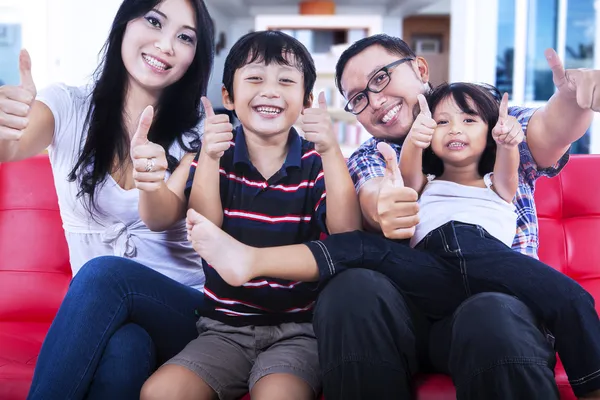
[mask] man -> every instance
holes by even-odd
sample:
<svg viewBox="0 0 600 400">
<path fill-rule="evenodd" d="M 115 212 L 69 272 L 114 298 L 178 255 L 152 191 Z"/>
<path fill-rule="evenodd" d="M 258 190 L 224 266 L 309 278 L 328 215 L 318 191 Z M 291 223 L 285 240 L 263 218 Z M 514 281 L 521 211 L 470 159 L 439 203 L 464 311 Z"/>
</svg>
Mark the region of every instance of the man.
<svg viewBox="0 0 600 400">
<path fill-rule="evenodd" d="M 357 269 L 344 272 L 329 283 L 321 294 L 315 310 L 314 325 L 319 342 L 320 361 L 324 380 L 324 391 L 326 399 L 411 399 L 413 375 L 418 372 L 432 370 L 449 374 L 457 386 L 457 399 L 558 399 L 558 393 L 553 373 L 556 360 L 550 333 L 544 330 L 527 307 L 515 298 L 500 293 L 485 293 L 468 298 L 451 317 L 437 321 L 427 321 L 403 296 L 385 276 L 372 271 Z M 397 188 L 385 181 L 384 175 L 386 163 L 375 146 L 384 139 L 399 153 L 404 138 L 409 131 L 418 110 L 417 95 L 430 90 L 427 60 L 416 56 L 407 44 L 398 38 L 376 35 L 357 42 L 343 53 L 337 65 L 336 78 L 339 89 L 348 101 L 347 110 L 357 115 L 358 120 L 374 137 L 363 144 L 351 157 L 348 164 L 358 192 L 365 225 L 368 229 L 381 232 L 390 239 L 410 238 L 418 221 L 417 193 L 409 188 Z M 537 256 L 537 219 L 533 202 L 533 185 L 538 176 L 556 176 L 567 162 L 569 145 L 582 136 L 591 123 L 593 110 L 600 110 L 600 71 L 565 70 L 554 51 L 548 50 L 546 55 L 558 92 L 540 109 L 511 108 L 510 113 L 518 119 L 526 133 L 526 142 L 522 145 L 519 189 L 517 195 L 518 227 L 513 248 L 531 256 Z"/>
</svg>

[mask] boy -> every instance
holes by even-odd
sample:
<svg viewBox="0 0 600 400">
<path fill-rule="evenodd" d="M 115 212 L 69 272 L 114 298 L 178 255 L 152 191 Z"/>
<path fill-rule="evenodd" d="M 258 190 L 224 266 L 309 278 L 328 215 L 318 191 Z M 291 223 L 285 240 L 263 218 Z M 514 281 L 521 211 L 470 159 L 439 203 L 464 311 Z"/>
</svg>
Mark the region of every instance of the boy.
<svg viewBox="0 0 600 400">
<path fill-rule="evenodd" d="M 335 138 L 323 95 L 319 95 L 319 108 L 310 108 L 316 73 L 313 61 L 305 47 L 293 38 L 280 32 L 253 32 L 241 38 L 232 48 L 225 62 L 222 93 L 225 107 L 236 113 L 242 125 L 233 132 L 226 116 L 215 116 L 208 100 L 203 99 L 207 117 L 202 147 L 192 167 L 186 190 L 190 208 L 195 209 L 242 243 L 260 247 L 294 244 L 316 239 L 324 232 L 344 232 L 360 229 L 361 220 L 357 197 L 343 157 Z M 151 377 L 142 390 L 142 399 L 197 399 L 215 397 L 225 399 L 241 397 L 249 388 L 254 398 L 314 398 L 320 391 L 317 346 L 311 323 L 312 311 L 317 294 L 316 286 L 297 282 L 258 278 L 240 287 L 229 286 L 206 262 L 205 302 L 198 325 L 199 336 Z M 335 206 L 325 219 L 325 194 Z M 293 126 L 299 119 L 301 127 L 310 143 L 300 137 Z"/>
</svg>

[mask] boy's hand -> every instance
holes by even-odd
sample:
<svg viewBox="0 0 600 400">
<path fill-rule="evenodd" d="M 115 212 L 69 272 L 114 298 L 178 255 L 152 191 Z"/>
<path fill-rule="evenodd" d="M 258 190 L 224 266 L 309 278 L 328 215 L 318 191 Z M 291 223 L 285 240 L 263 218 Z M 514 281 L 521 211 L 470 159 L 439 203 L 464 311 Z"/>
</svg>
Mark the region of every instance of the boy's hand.
<svg viewBox="0 0 600 400">
<path fill-rule="evenodd" d="M 205 110 L 206 118 L 204 125 L 204 133 L 202 139 L 202 147 L 201 151 L 214 160 L 218 160 L 223 156 L 225 151 L 229 149 L 233 136 L 233 126 L 229 121 L 229 117 L 223 114 L 219 115 L 215 115 L 211 102 L 206 97 L 202 97 L 201 100 Z"/>
<path fill-rule="evenodd" d="M 0 140 L 18 141 L 29 123 L 28 114 L 37 94 L 36 87 L 31 74 L 31 60 L 27 51 L 23 49 L 20 54 L 19 61 L 19 67 L 21 84 L 18 86 L 12 86 L 8 85 L 0 86 Z"/>
<path fill-rule="evenodd" d="M 492 136 L 498 146 L 510 149 L 515 147 L 524 140 L 524 133 L 521 125 L 515 117 L 508 115 L 508 94 L 504 93 L 499 110 L 499 117 L 497 123 L 492 131 Z"/>
<path fill-rule="evenodd" d="M 331 118 L 328 112 L 326 100 L 324 92 L 320 92 L 318 99 L 319 108 L 309 108 L 305 109 L 301 118 L 301 128 L 305 134 L 305 139 L 315 144 L 315 150 L 322 155 L 333 149 L 338 148 L 337 139 L 334 133 Z"/>
<path fill-rule="evenodd" d="M 418 148 L 425 149 L 430 146 L 435 129 L 437 127 L 437 123 L 432 119 L 432 115 L 428 105 L 427 101 L 423 95 L 421 93 L 417 96 L 420 107 L 420 112 L 414 122 L 408 135 L 408 137 Z"/>
<path fill-rule="evenodd" d="M 159 189 L 163 183 L 168 165 L 165 153 L 163 147 L 148 140 L 148 133 L 153 120 L 153 106 L 147 106 L 141 114 L 138 127 L 131 141 L 130 154 L 133 164 L 133 177 L 135 185 L 139 190 L 151 192 Z"/>
<path fill-rule="evenodd" d="M 377 203 L 377 220 L 385 237 L 392 239 L 407 239 L 414 235 L 416 225 L 418 224 L 418 206 L 417 202 L 418 196 L 417 192 L 411 188 L 405 187 L 403 181 L 400 171 L 398 167 L 397 154 L 390 145 L 384 142 L 381 142 L 376 146 L 386 160 L 386 169 L 384 178 L 381 182 Z"/>
</svg>

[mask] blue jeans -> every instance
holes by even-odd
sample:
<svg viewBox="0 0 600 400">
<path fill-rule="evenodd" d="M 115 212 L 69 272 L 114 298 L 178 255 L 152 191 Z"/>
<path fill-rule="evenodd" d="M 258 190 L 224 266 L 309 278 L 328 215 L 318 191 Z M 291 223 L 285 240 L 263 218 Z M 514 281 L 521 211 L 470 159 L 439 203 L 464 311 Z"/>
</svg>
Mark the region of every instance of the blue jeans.
<svg viewBox="0 0 600 400">
<path fill-rule="evenodd" d="M 387 276 L 415 306 L 431 319 L 437 321 L 452 315 L 463 302 L 475 295 L 486 292 L 497 292 L 516 297 L 524 303 L 555 337 L 555 344 L 564 366 L 575 394 L 581 396 L 600 388 L 600 321 L 594 307 L 594 299 L 574 280 L 537 260 L 514 251 L 490 235 L 482 227 L 452 221 L 431 232 L 417 246 L 419 250 L 372 235 L 360 232 L 330 236 L 321 243 L 308 243 L 309 247 L 317 260 L 321 274 L 325 278 L 352 267 L 371 268 Z"/>
<path fill-rule="evenodd" d="M 197 336 L 196 324 L 197 318 L 195 310 L 202 305 L 204 297 L 203 293 L 179 283 L 151 269 L 128 259 L 107 256 L 97 258 L 86 263 L 74 278 L 45 339 L 38 359 L 28 399 L 60 400 L 75 399 L 129 399 L 138 398 L 143 384 L 156 367 L 175 355 Z"/>
</svg>

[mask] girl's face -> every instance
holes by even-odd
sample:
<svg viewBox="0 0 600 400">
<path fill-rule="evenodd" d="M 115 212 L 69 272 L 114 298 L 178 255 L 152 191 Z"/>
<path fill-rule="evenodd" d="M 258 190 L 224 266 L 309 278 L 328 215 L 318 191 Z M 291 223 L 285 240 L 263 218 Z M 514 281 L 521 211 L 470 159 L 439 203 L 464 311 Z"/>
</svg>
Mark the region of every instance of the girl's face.
<svg viewBox="0 0 600 400">
<path fill-rule="evenodd" d="M 443 161 L 445 165 L 451 165 L 455 167 L 464 167 L 473 164 L 477 165 L 485 149 L 487 143 L 488 129 L 488 124 L 478 115 L 470 115 L 461 110 L 451 95 L 441 101 L 434 110 L 433 117 L 437 124 L 431 144 L 433 152 Z M 477 110 L 470 97 L 468 100 L 469 109 Z"/>
<path fill-rule="evenodd" d="M 188 0 L 164 0 L 143 16 L 129 22 L 124 33 L 121 49 L 121 53 L 124 65 L 129 75 L 130 84 L 135 84 L 148 91 L 159 92 L 182 78 L 192 63 L 196 52 L 197 32 L 195 12 Z"/>
</svg>

